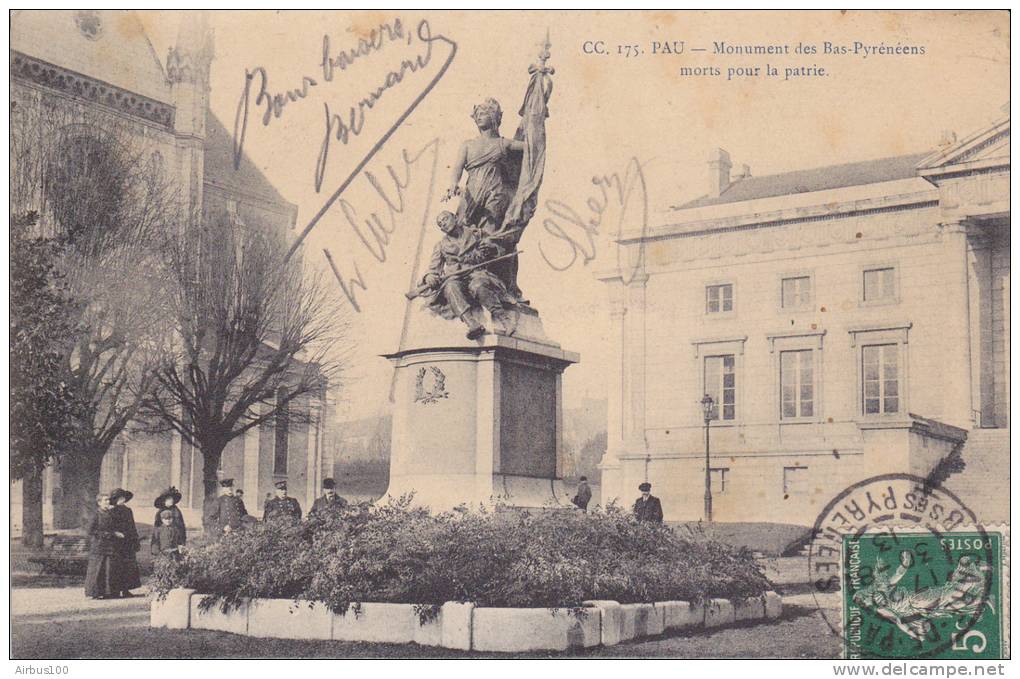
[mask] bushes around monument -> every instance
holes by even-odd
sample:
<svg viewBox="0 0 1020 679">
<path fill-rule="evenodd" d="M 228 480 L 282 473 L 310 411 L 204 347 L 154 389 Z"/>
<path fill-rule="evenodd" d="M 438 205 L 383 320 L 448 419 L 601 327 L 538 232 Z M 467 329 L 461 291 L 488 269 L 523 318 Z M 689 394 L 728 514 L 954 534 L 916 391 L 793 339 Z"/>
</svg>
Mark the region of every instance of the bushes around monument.
<svg viewBox="0 0 1020 679">
<path fill-rule="evenodd" d="M 422 621 L 434 618 L 443 603 L 451 601 L 473 602 L 479 607 L 532 607 L 580 609 L 585 600 L 613 600 L 621 603 L 759 597 L 771 586 L 749 553 L 712 540 L 695 528 L 672 529 L 657 524 L 639 523 L 615 505 L 586 514 L 578 511 L 535 511 L 466 509 L 436 514 L 410 506 L 410 497 L 379 506 L 359 506 L 322 521 L 260 523 L 246 531 L 233 533 L 214 543 L 187 549 L 181 559 L 158 558 L 151 587 L 162 597 L 172 588 L 189 588 L 205 594 L 203 608 L 218 604 L 226 611 L 252 597 L 319 601 L 337 614 L 360 602 L 413 603 Z"/>
</svg>

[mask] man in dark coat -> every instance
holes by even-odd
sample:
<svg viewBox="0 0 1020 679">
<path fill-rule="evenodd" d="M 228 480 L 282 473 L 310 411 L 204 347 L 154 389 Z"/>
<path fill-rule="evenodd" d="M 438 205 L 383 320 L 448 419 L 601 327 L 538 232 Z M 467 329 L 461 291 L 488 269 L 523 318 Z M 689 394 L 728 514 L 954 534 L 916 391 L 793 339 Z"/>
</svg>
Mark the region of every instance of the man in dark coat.
<svg viewBox="0 0 1020 679">
<path fill-rule="evenodd" d="M 347 501 L 336 493 L 335 488 L 335 481 L 331 478 L 325 478 L 322 483 L 324 494 L 315 500 L 309 514 L 309 518 L 316 516 L 323 518 L 341 511 L 347 506 Z"/>
<path fill-rule="evenodd" d="M 220 481 L 221 494 L 212 506 L 206 519 L 208 528 L 207 532 L 211 537 L 215 537 L 232 532 L 241 528 L 243 519 L 247 513 L 242 501 L 233 495 L 233 479 L 224 479 Z"/>
<path fill-rule="evenodd" d="M 639 485 L 640 496 L 634 504 L 634 514 L 639 521 L 646 521 L 658 523 L 662 523 L 663 519 L 663 513 L 660 500 L 656 497 L 651 495 L 651 483 L 645 482 Z"/>
<path fill-rule="evenodd" d="M 268 521 L 283 518 L 296 521 L 300 521 L 302 513 L 301 507 L 295 498 L 288 497 L 287 492 L 287 483 L 284 479 L 275 483 L 276 493 L 275 497 L 266 502 L 264 509 L 263 521 Z"/>
<path fill-rule="evenodd" d="M 572 503 L 583 511 L 587 511 L 587 507 L 592 497 L 592 493 L 587 481 L 586 476 L 581 476 L 578 484 L 577 491 L 572 501 Z"/>
</svg>

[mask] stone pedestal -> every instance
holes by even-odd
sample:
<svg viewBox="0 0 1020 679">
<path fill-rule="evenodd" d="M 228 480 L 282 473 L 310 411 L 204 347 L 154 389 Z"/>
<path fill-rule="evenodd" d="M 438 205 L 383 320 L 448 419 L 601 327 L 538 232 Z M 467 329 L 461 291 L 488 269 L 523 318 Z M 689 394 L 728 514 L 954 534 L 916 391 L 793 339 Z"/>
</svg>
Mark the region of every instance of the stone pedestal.
<svg viewBox="0 0 1020 679">
<path fill-rule="evenodd" d="M 413 310 L 407 333 L 398 352 L 384 356 L 394 363 L 395 373 L 389 495 L 396 497 L 413 491 L 415 505 L 426 505 L 440 512 L 464 503 L 538 508 L 569 505 L 570 491 L 559 479 L 562 432 L 562 371 L 580 358 L 576 353 L 564 351 L 545 336 L 538 313 L 522 306 L 513 336 L 487 334 L 476 340 L 465 339 L 466 326 L 459 321 L 441 319 L 424 310 Z"/>
</svg>

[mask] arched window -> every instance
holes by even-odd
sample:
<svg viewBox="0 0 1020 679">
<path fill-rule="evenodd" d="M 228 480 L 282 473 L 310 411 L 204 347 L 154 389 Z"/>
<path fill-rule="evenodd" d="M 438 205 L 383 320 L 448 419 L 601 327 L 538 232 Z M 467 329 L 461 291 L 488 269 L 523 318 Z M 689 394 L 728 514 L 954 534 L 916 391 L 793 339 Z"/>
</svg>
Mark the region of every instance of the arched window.
<svg viewBox="0 0 1020 679">
<path fill-rule="evenodd" d="M 106 238 L 117 238 L 119 228 L 123 226 L 131 182 L 128 169 L 114 144 L 82 126 L 73 126 L 64 130 L 59 143 L 52 147 L 56 149 L 46 164 L 44 179 L 44 198 L 58 235 L 70 245 L 86 255 L 101 251 Z"/>
</svg>

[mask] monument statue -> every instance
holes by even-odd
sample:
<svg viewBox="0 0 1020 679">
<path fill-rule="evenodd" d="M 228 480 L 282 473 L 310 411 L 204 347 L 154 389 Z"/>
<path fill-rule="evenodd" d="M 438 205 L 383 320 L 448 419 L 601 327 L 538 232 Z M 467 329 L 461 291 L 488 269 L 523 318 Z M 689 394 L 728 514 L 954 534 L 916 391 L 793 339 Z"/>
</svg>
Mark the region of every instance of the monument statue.
<svg viewBox="0 0 1020 679">
<path fill-rule="evenodd" d="M 570 507 L 571 491 L 562 480 L 562 374 L 581 358 L 546 335 L 539 313 L 523 298 L 517 283 L 520 238 L 534 214 L 545 165 L 545 121 L 551 92 L 548 35 L 533 66 L 514 138 L 500 137 L 501 107 L 494 99 L 486 99 L 472 109 L 479 135 L 460 146 L 444 201 L 458 198 L 457 205 L 439 213 L 436 220 L 441 233 L 426 268 L 423 233 L 419 237 L 419 253 L 407 298 L 423 298 L 426 306 L 407 304 L 398 350 L 384 356 L 393 363 L 391 452 L 388 494 L 391 498 L 413 493 L 414 503 L 446 511 L 465 503 L 492 503 L 501 507 Z"/>
<path fill-rule="evenodd" d="M 439 225 L 446 235 L 434 250 L 431 264 L 418 290 L 408 296 L 426 296 L 432 310 L 445 318 L 460 318 L 468 327 L 468 339 L 477 339 L 486 332 L 475 311 L 481 306 L 491 314 L 495 334 L 513 334 L 518 305 L 527 305 L 517 282 L 518 260 L 517 245 L 534 212 L 544 172 L 545 150 L 545 119 L 548 115 L 547 104 L 552 91 L 552 68 L 546 66 L 551 46 L 547 35 L 537 63 L 529 67 L 530 79 L 520 111 L 521 120 L 513 139 L 502 138 L 499 133 L 503 110 L 497 100 L 489 98 L 474 107 L 472 117 L 479 131 L 478 136 L 463 143 L 454 163 L 450 186 L 441 200 L 446 201 L 458 196 L 461 200 L 455 214 L 445 212 L 439 216 Z M 464 190 L 459 186 L 465 171 L 467 175 Z M 459 271 L 465 264 L 472 265 L 471 271 Z"/>
<path fill-rule="evenodd" d="M 512 305 L 515 301 L 508 293 L 504 282 L 491 271 L 497 257 L 503 261 L 498 244 L 485 235 L 479 227 L 466 223 L 463 218 L 448 211 L 443 211 L 436 222 L 445 235 L 434 248 L 428 271 L 422 280 L 425 286 L 434 291 L 430 305 L 436 313 L 448 318 L 460 317 L 469 328 L 466 338 L 476 339 L 485 333 L 485 328 L 471 311 L 475 303 L 479 304 L 489 312 L 498 334 L 509 335 L 513 333 L 513 316 L 504 309 L 504 304 Z"/>
</svg>

